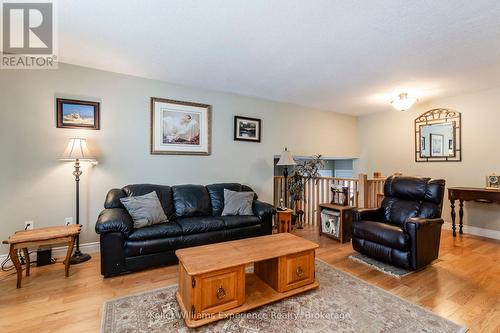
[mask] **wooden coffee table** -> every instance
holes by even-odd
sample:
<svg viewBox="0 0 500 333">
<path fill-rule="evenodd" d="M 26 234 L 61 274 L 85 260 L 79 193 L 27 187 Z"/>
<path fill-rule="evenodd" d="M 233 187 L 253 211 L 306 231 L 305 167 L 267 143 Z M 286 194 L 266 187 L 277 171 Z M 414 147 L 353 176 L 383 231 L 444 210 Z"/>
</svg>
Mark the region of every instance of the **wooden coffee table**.
<svg viewBox="0 0 500 333">
<path fill-rule="evenodd" d="M 179 260 L 179 287 L 176 297 L 188 327 L 195 328 L 219 320 L 232 315 L 250 310 L 318 287 L 319 285 L 315 278 L 315 250 L 319 245 L 288 233 L 281 233 L 272 235 L 233 241 L 177 250 L 176 254 Z M 254 264 L 254 273 L 245 273 L 246 264 Z"/>
</svg>

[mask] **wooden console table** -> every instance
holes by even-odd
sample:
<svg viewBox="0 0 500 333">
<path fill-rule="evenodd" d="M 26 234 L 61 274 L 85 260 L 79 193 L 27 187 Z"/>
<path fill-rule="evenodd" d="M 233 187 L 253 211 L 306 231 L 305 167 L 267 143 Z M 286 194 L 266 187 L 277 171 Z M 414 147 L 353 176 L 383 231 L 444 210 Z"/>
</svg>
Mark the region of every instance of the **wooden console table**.
<svg viewBox="0 0 500 333">
<path fill-rule="evenodd" d="M 482 188 L 466 187 L 452 187 L 448 189 L 448 196 L 451 204 L 451 208 L 452 228 L 454 238 L 456 235 L 456 222 L 455 201 L 458 200 L 459 202 L 459 233 L 463 235 L 463 229 L 464 201 L 473 201 L 485 203 L 500 203 L 500 190 Z"/>
<path fill-rule="evenodd" d="M 69 276 L 70 259 L 73 249 L 76 236 L 80 233 L 81 225 L 72 225 L 68 226 L 61 226 L 41 228 L 30 230 L 17 231 L 7 240 L 3 241 L 4 244 L 10 244 L 10 257 L 17 271 L 17 288 L 21 288 L 22 272 L 22 268 L 17 251 L 22 248 L 26 262 L 26 276 L 29 276 L 30 272 L 30 262 L 28 248 L 41 246 L 42 245 L 53 245 L 63 243 L 67 243 L 68 247 L 66 257 L 64 261 L 65 267 L 65 277 Z"/>
</svg>

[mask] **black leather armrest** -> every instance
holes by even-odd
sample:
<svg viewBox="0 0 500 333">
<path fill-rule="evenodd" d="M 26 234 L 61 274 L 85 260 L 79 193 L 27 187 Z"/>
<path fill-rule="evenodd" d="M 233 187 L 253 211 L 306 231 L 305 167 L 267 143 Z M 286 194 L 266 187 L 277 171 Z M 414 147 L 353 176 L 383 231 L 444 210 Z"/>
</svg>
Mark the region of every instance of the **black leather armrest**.
<svg viewBox="0 0 500 333">
<path fill-rule="evenodd" d="M 271 205 L 254 199 L 253 206 L 253 211 L 256 216 L 258 216 L 261 221 L 262 226 L 263 234 L 267 235 L 272 234 L 273 226 L 273 216 L 276 212 L 275 208 Z"/>
<path fill-rule="evenodd" d="M 380 208 L 373 209 L 371 208 L 366 208 L 362 209 L 354 209 L 353 212 L 353 221 L 361 221 L 365 220 L 381 222 L 383 219 L 382 209 Z"/>
<path fill-rule="evenodd" d="M 112 232 L 120 232 L 124 234 L 126 239 L 129 234 L 133 229 L 133 221 L 131 217 L 128 212 L 124 209 L 120 208 L 104 209 L 99 215 L 95 228 L 96 233 L 101 234 Z"/>
<path fill-rule="evenodd" d="M 267 215 L 271 216 L 275 214 L 276 212 L 275 207 L 267 203 L 256 200 L 254 200 L 253 205 L 253 211 L 255 215 L 261 218 L 261 219 Z"/>
<path fill-rule="evenodd" d="M 444 222 L 445 221 L 441 218 L 435 218 L 429 219 L 425 218 L 421 218 L 413 217 L 415 218 L 410 218 L 405 221 L 404 225 L 404 229 L 407 233 L 411 230 L 419 230 L 419 229 L 431 226 L 437 225 L 441 226 Z"/>
<path fill-rule="evenodd" d="M 441 229 L 443 222 L 443 218 L 435 218 L 431 219 L 421 218 L 408 218 L 405 222 L 403 227 L 405 232 L 409 235 L 410 239 L 411 253 L 410 261 L 412 269 L 418 269 L 430 263 L 438 257 L 439 252 Z"/>
</svg>

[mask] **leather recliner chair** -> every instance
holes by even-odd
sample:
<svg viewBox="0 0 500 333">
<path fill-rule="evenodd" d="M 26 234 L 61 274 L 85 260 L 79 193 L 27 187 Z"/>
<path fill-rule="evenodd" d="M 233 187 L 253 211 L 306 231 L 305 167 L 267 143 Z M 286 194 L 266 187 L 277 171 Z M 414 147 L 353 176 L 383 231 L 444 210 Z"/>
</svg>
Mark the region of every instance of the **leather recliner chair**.
<svg viewBox="0 0 500 333">
<path fill-rule="evenodd" d="M 441 217 L 445 183 L 442 179 L 436 180 L 425 178 L 402 176 L 391 176 L 386 181 L 384 187 L 384 198 L 379 209 L 356 209 L 353 214 L 353 232 L 352 243 L 354 250 L 378 260 L 397 266 L 412 270 L 417 270 L 429 264 L 438 257 L 441 231 L 443 221 Z"/>
</svg>

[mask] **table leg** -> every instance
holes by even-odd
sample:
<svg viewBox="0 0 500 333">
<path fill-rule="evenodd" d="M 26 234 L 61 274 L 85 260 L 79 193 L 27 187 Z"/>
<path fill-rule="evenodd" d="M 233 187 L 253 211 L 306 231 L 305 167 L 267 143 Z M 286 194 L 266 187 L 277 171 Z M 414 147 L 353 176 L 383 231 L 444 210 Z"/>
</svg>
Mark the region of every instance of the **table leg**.
<svg viewBox="0 0 500 333">
<path fill-rule="evenodd" d="M 456 226 L 455 221 L 456 217 L 455 208 L 455 200 L 450 200 L 451 206 L 451 211 L 452 225 L 453 237 L 456 237 Z"/>
<path fill-rule="evenodd" d="M 22 273 L 22 267 L 19 260 L 17 248 L 16 250 L 13 245 L 11 245 L 9 254 L 12 261 L 17 272 L 17 283 L 16 287 L 19 288 L 21 288 Z"/>
<path fill-rule="evenodd" d="M 27 248 L 22 248 L 23 252 L 26 262 L 26 276 L 29 276 L 30 274 L 30 262 L 29 253 Z"/>
<path fill-rule="evenodd" d="M 464 211 L 463 206 L 464 208 L 464 202 L 463 200 L 459 200 L 459 233 L 462 234 L 463 234 L 463 221 Z"/>
<path fill-rule="evenodd" d="M 64 261 L 65 269 L 65 277 L 68 277 L 69 275 L 70 259 L 73 252 L 73 249 L 75 241 L 75 237 L 72 237 L 70 241 L 68 243 L 68 247 L 66 256 Z"/>
</svg>

